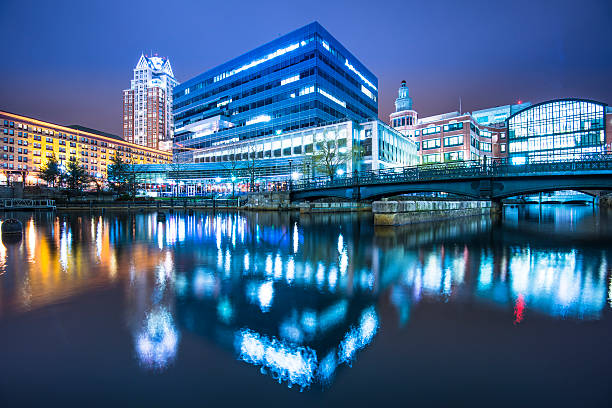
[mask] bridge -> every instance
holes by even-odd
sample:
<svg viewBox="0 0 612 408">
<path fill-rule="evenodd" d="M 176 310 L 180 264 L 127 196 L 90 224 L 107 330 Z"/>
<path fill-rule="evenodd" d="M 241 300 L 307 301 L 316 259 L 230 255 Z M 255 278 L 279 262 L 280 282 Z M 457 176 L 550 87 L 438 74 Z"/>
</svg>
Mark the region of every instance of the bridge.
<svg viewBox="0 0 612 408">
<path fill-rule="evenodd" d="M 377 199 L 401 194 L 431 192 L 442 192 L 473 199 L 486 199 L 495 201 L 514 196 L 561 190 L 590 191 L 612 190 L 612 155 L 592 155 L 569 161 L 543 162 L 530 162 L 520 165 L 512 164 L 507 160 L 490 163 L 471 161 L 422 165 L 357 173 L 342 177 L 305 179 L 291 184 L 291 199 L 307 201 L 321 198 L 334 197 L 355 200 Z"/>
</svg>

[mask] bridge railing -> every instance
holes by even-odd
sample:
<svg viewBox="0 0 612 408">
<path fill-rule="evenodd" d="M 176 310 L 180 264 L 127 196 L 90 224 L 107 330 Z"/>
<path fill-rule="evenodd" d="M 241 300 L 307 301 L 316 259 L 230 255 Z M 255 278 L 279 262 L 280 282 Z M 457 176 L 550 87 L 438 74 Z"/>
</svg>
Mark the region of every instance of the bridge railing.
<svg viewBox="0 0 612 408">
<path fill-rule="evenodd" d="M 573 160 L 561 161 L 546 161 L 533 159 L 523 164 L 513 164 L 507 159 L 495 159 L 489 162 L 471 161 L 462 161 L 447 163 L 438 163 L 385 169 L 349 174 L 343 176 L 327 177 L 319 177 L 297 180 L 291 184 L 294 191 L 349 187 L 385 183 L 394 183 L 489 177 L 534 176 L 539 174 L 568 172 L 612 170 L 612 155 L 604 154 L 600 155 L 585 155 Z"/>
</svg>

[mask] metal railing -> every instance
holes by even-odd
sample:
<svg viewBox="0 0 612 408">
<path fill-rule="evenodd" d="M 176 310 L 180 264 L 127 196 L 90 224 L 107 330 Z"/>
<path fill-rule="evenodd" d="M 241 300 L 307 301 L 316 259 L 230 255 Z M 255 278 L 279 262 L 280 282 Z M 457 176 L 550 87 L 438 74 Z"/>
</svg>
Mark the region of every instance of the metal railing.
<svg viewBox="0 0 612 408">
<path fill-rule="evenodd" d="M 246 204 L 246 198 L 208 199 L 191 199 L 175 198 L 164 200 L 128 201 L 84 201 L 60 202 L 56 205 L 61 208 L 85 209 L 94 208 L 106 208 L 110 209 L 114 208 L 121 209 L 129 208 L 138 209 L 164 209 L 173 208 L 177 209 L 184 208 L 241 208 Z"/>
<path fill-rule="evenodd" d="M 50 199 L 34 199 L 12 198 L 6 198 L 4 199 L 0 199 L 0 209 L 53 209 L 55 208 L 55 201 Z"/>
<path fill-rule="evenodd" d="M 393 168 L 337 176 L 332 179 L 328 177 L 320 177 L 297 180 L 292 183 L 292 191 L 299 191 L 330 188 L 347 187 L 389 183 L 436 181 L 477 178 L 491 178 L 544 175 L 554 173 L 612 171 L 612 155 L 588 155 L 569 161 L 548 161 L 535 160 L 529 161 L 524 164 L 513 164 L 506 159 L 501 159 L 485 163 L 478 161 L 462 161 L 447 163 L 426 164 L 414 166 Z"/>
</svg>

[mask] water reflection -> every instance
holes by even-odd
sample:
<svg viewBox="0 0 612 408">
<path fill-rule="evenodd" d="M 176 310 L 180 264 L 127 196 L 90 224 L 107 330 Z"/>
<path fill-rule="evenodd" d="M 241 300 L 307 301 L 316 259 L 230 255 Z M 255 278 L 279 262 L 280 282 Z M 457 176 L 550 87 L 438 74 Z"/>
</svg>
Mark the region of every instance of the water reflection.
<svg viewBox="0 0 612 408">
<path fill-rule="evenodd" d="M 479 308 L 506 311 L 507 324 L 520 326 L 534 316 L 552 319 L 600 320 L 607 303 L 612 307 L 612 282 L 609 271 L 610 252 L 605 243 L 611 232 L 600 226 L 593 231 L 597 222 L 590 208 L 559 207 L 536 220 L 530 210 L 509 209 L 503 225 L 487 219 L 470 219 L 459 222 L 411 226 L 403 228 L 373 228 L 370 218 L 358 219 L 349 215 L 328 215 L 205 213 L 169 215 L 167 222 L 158 223 L 155 214 L 123 214 L 20 215 L 25 225 L 25 240 L 0 249 L 0 316 L 25 312 L 106 288 L 120 287 L 126 300 L 124 310 L 135 358 L 143 370 L 168 371 L 181 356 L 181 340 L 186 335 L 204 338 L 234 354 L 237 358 L 286 385 L 304 389 L 316 384 L 329 386 L 338 372 L 352 366 L 387 325 L 408 326 L 414 310 L 424 303 L 474 304 Z M 396 313 L 381 314 L 379 300 L 388 298 Z M 556 218 L 575 220 L 565 229 L 557 227 Z M 577 231 L 585 233 L 576 242 Z"/>
</svg>

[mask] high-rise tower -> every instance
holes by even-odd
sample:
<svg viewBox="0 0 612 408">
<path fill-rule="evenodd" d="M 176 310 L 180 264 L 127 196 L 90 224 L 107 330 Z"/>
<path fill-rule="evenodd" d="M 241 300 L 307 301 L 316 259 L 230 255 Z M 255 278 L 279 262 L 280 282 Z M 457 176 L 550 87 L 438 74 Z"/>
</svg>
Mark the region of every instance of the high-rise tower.
<svg viewBox="0 0 612 408">
<path fill-rule="evenodd" d="M 179 83 L 175 80 L 169 59 L 156 56 L 150 57 L 142 54 L 133 72 L 134 76 L 129 89 L 123 91 L 123 138 L 127 141 L 140 145 L 162 150 L 170 150 L 173 134 L 172 97 L 174 87 Z"/>
</svg>

